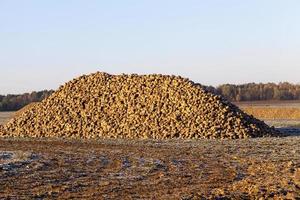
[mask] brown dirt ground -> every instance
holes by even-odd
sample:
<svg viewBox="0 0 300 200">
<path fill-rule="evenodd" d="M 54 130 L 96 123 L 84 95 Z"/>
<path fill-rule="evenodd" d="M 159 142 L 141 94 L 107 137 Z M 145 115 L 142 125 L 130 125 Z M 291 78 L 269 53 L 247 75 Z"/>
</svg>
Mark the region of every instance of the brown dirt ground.
<svg viewBox="0 0 300 200">
<path fill-rule="evenodd" d="M 300 199 L 300 136 L 296 137 L 248 139 L 240 140 L 171 140 L 167 141 L 145 140 L 110 140 L 88 141 L 36 139 L 0 139 L 0 199 L 136 199 L 270 199 Z"/>
</svg>

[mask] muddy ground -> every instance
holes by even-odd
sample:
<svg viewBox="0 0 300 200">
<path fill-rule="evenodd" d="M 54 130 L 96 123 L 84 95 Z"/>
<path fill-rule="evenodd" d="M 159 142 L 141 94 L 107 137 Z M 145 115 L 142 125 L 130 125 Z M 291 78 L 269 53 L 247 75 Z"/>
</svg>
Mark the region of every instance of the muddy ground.
<svg viewBox="0 0 300 200">
<path fill-rule="evenodd" d="M 291 136 L 283 138 L 269 138 L 238 140 L 199 140 L 195 141 L 185 140 L 156 141 L 150 140 L 141 141 L 133 140 L 70 141 L 42 139 L 0 139 L 0 199 L 76 199 L 80 198 L 89 199 L 203 199 L 257 199 L 261 197 L 265 199 L 300 199 L 300 136 Z"/>
</svg>

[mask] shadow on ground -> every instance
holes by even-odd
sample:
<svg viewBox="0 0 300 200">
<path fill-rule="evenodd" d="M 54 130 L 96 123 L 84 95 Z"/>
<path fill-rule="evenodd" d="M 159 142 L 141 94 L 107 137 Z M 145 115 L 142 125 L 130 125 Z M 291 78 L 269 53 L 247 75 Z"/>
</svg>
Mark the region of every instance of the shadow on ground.
<svg viewBox="0 0 300 200">
<path fill-rule="evenodd" d="M 284 134 L 286 136 L 300 136 L 300 128 L 288 127 L 282 127 L 278 128 L 275 128 Z"/>
</svg>

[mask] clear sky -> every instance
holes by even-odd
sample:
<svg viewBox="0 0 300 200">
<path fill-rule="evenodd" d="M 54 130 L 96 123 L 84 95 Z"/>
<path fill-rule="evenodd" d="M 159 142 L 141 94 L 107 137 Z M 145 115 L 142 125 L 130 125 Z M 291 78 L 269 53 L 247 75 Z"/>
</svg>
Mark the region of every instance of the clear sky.
<svg viewBox="0 0 300 200">
<path fill-rule="evenodd" d="M 224 83 L 273 82 L 288 81 L 296 83 L 300 83 L 300 0 L 143 0 L 0 0 L 0 94 L 29 92 L 34 90 L 49 89 L 55 89 L 60 85 L 77 76 L 97 71 L 103 71 L 114 74 L 125 73 L 137 73 L 141 74 L 156 73 L 182 75 L 202 84 L 215 85 Z"/>
</svg>

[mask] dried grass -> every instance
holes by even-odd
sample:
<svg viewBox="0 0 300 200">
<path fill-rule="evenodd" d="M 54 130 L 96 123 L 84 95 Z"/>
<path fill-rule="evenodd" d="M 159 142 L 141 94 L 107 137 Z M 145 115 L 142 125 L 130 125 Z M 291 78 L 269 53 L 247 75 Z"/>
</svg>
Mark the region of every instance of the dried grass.
<svg viewBox="0 0 300 200">
<path fill-rule="evenodd" d="M 283 119 L 300 120 L 300 108 L 281 107 L 272 107 L 268 108 L 266 107 L 260 107 L 251 106 L 247 107 L 242 107 L 242 111 L 243 110 L 247 113 L 254 116 L 255 117 L 261 119 Z"/>
</svg>

